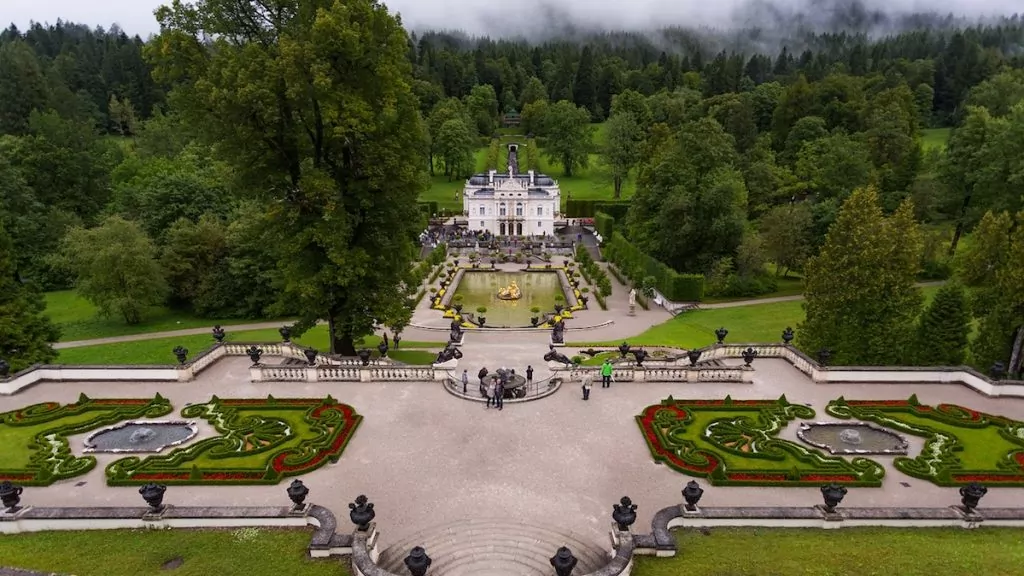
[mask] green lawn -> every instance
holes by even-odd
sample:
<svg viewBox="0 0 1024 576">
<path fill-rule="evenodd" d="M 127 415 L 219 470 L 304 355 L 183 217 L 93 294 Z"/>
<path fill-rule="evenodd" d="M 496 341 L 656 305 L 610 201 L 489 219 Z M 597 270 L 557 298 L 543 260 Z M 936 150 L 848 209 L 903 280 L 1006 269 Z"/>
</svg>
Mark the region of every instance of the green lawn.
<svg viewBox="0 0 1024 576">
<path fill-rule="evenodd" d="M 134 576 L 160 574 L 162 565 L 171 559 L 182 558 L 183 565 L 166 573 L 178 576 L 349 576 L 346 564 L 335 559 L 313 560 L 305 557 L 312 531 L 299 529 L 240 528 L 233 530 L 113 530 L 41 532 L 0 537 L 0 565 L 81 576 Z"/>
<path fill-rule="evenodd" d="M 935 149 L 944 149 L 948 141 L 951 130 L 950 128 L 933 128 L 922 130 L 921 139 L 921 146 L 924 151 Z"/>
<path fill-rule="evenodd" d="M 239 319 L 217 319 L 199 318 L 184 312 L 171 310 L 165 307 L 157 307 L 149 310 L 140 324 L 134 325 L 127 325 L 122 318 L 114 316 L 106 318 L 100 316 L 96 307 L 72 290 L 45 293 L 46 315 L 59 326 L 62 332 L 60 341 L 72 341 L 125 335 L 203 327 L 207 326 L 251 323 L 267 320 Z"/>
<path fill-rule="evenodd" d="M 679 547 L 678 555 L 672 558 L 636 557 L 633 576 L 679 576 L 685 574 L 705 576 L 783 576 L 796 575 L 819 576 L 1011 576 L 1021 573 L 1021 564 L 1024 560 L 1024 531 L 1016 529 L 986 528 L 967 530 L 956 528 L 844 528 L 838 531 L 811 529 L 715 528 L 708 531 L 682 530 L 675 533 Z"/>
<path fill-rule="evenodd" d="M 666 346 L 685 348 L 702 347 L 715 343 L 714 331 L 722 326 L 730 330 L 725 342 L 742 343 L 758 343 L 781 342 L 781 333 L 788 326 L 796 329 L 804 317 L 803 301 L 790 301 L 724 308 L 697 310 L 683 313 L 661 324 L 654 326 L 637 336 L 627 339 L 631 345 Z M 568 346 L 615 346 L 621 342 L 572 342 Z M 933 296 L 939 287 L 931 286 L 922 288 L 927 303 Z"/>
<path fill-rule="evenodd" d="M 78 365 L 110 364 L 115 365 L 163 365 L 176 363 L 173 348 L 180 345 L 188 349 L 190 358 L 212 346 L 214 342 L 211 335 L 203 334 L 98 345 L 60 350 L 56 363 Z M 425 351 L 408 350 L 418 348 L 439 349 L 444 346 L 444 342 L 420 342 L 402 340 L 400 350 L 389 353 L 394 359 L 412 364 L 429 364 L 437 354 Z M 228 332 L 226 341 L 250 342 L 281 342 L 281 337 L 275 329 L 248 331 Z M 321 325 L 311 329 L 300 338 L 293 338 L 294 343 L 324 351 L 329 350 L 327 328 Z M 374 351 L 381 338 L 373 334 L 363 339 L 360 344 Z"/>
</svg>

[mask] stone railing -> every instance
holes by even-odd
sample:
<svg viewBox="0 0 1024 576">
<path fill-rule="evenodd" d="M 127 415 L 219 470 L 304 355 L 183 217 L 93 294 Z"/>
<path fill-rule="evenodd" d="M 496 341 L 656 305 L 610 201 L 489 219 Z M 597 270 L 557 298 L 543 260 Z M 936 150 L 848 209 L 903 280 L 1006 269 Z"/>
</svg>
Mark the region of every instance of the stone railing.
<svg viewBox="0 0 1024 576">
<path fill-rule="evenodd" d="M 0 380 L 0 395 L 9 395 L 40 382 L 51 381 L 103 381 L 170 382 L 191 381 L 204 370 L 222 358 L 229 356 L 236 357 L 248 355 L 248 348 L 254 345 L 261 349 L 264 357 L 278 357 L 306 361 L 305 349 L 292 343 L 255 343 L 227 342 L 214 345 L 182 364 L 125 366 L 121 365 L 35 365 L 10 376 Z M 364 367 L 360 359 L 318 353 L 316 360 L 318 367 L 331 366 L 357 368 L 364 371 L 374 368 L 393 368 L 430 369 L 426 367 L 407 367 L 387 359 L 371 360 L 369 366 Z M 306 366 L 260 366 L 269 371 L 265 380 L 298 381 L 310 381 L 305 372 Z M 444 369 L 454 369 L 455 365 L 449 366 L 445 364 Z"/>
<path fill-rule="evenodd" d="M 457 366 L 457 359 L 448 363 L 425 366 L 393 365 L 364 366 L 360 365 L 292 366 L 259 365 L 250 367 L 250 378 L 252 382 L 283 381 L 303 381 L 307 382 L 336 381 L 368 382 L 377 381 L 416 381 L 420 382 L 449 379 L 451 373 Z"/>
<path fill-rule="evenodd" d="M 743 366 L 703 366 L 641 367 L 616 365 L 612 377 L 615 382 L 743 382 L 748 383 L 753 381 L 754 368 Z M 579 380 L 588 375 L 592 377 L 595 383 L 600 381 L 600 366 L 589 366 L 573 367 L 555 362 L 549 362 L 548 367 L 554 374 L 567 380 Z"/>
<path fill-rule="evenodd" d="M 839 366 L 823 366 L 793 346 L 784 344 L 717 344 L 704 349 L 700 360 L 741 358 L 744 350 L 751 348 L 758 352 L 757 358 L 782 358 L 819 384 L 846 383 L 881 384 L 912 383 L 959 384 L 968 387 L 984 395 L 992 397 L 1024 397 L 1024 381 L 994 380 L 967 366 L 943 367 L 923 367 L 905 366 L 883 367 Z"/>
</svg>

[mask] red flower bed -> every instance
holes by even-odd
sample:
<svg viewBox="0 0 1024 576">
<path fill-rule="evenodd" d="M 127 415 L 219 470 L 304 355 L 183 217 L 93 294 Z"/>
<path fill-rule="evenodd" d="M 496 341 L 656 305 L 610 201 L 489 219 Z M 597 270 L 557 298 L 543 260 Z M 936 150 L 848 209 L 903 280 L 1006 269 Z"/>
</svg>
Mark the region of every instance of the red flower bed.
<svg viewBox="0 0 1024 576">
<path fill-rule="evenodd" d="M 951 478 L 956 482 L 969 483 L 969 482 L 992 483 L 1019 483 L 1024 482 L 1024 475 L 992 474 L 950 474 Z"/>
<path fill-rule="evenodd" d="M 203 473 L 202 477 L 204 481 L 209 480 L 227 481 L 236 480 L 246 480 L 261 479 L 265 474 L 258 472 L 213 472 L 211 473 Z"/>
<path fill-rule="evenodd" d="M 847 402 L 847 404 L 853 406 L 863 406 L 904 407 L 911 406 L 907 400 L 852 400 Z"/>
<path fill-rule="evenodd" d="M 766 482 L 784 482 L 788 479 L 786 474 L 760 473 L 727 473 L 726 476 L 730 481 L 745 482 L 749 481 Z"/>
<path fill-rule="evenodd" d="M 855 476 L 847 475 L 810 474 L 800 476 L 802 481 L 815 482 L 854 482 L 858 480 Z"/>
<path fill-rule="evenodd" d="M 183 480 L 187 480 L 191 477 L 189 473 L 174 473 L 164 472 L 162 473 L 145 473 L 133 474 L 132 479 L 139 481 L 160 481 Z"/>
</svg>

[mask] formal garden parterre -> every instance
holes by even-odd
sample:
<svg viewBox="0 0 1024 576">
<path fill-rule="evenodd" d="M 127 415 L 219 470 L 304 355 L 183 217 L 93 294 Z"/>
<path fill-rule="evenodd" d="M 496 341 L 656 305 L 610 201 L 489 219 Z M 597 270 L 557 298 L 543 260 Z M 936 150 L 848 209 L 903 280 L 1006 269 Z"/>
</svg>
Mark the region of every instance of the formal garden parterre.
<svg viewBox="0 0 1024 576">
<path fill-rule="evenodd" d="M 286 477 L 305 474 L 339 458 L 362 420 L 353 408 L 332 398 L 275 398 L 270 395 L 262 399 L 221 399 L 214 395 L 209 402 L 189 405 L 181 410 L 182 417 L 206 420 L 218 432 L 217 436 L 202 439 L 164 454 L 120 458 L 107 465 L 106 478 L 109 485 L 139 485 L 148 483 L 217 485 L 276 484 Z M 42 486 L 83 475 L 95 467 L 97 459 L 93 455 L 74 456 L 68 437 L 127 420 L 165 416 L 173 411 L 170 402 L 158 394 L 152 399 L 92 399 L 82 394 L 78 402 L 64 405 L 48 402 L 0 414 L 0 435 L 4 449 L 0 462 L 0 479 L 28 486 Z"/>
<path fill-rule="evenodd" d="M 654 459 L 684 474 L 706 478 L 714 486 L 816 486 L 827 482 L 860 487 L 881 487 L 885 468 L 875 460 L 858 456 L 848 458 L 833 456 L 777 436 L 791 421 L 814 419 L 815 411 L 807 406 L 790 404 L 784 396 L 775 401 L 759 400 L 677 400 L 671 397 L 646 408 L 636 419 Z M 952 404 L 923 405 L 913 396 L 906 400 L 832 400 L 824 411 L 835 418 L 864 421 L 925 439 L 924 447 L 916 457 L 898 456 L 892 461 L 895 470 L 940 486 L 962 486 L 975 482 L 993 486 L 1024 487 L 1024 423 Z"/>
</svg>

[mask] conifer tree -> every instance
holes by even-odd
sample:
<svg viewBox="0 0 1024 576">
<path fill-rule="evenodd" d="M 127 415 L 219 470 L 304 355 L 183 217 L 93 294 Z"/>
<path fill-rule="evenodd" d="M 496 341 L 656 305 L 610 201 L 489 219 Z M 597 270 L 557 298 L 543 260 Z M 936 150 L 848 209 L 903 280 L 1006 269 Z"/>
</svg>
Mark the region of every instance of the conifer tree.
<svg viewBox="0 0 1024 576">
<path fill-rule="evenodd" d="M 905 203 L 888 219 L 883 216 L 876 189 L 870 187 L 856 190 L 844 204 L 835 223 L 831 227 L 819 254 L 809 259 L 805 266 L 805 303 L 806 319 L 798 333 L 798 345 L 812 355 L 825 348 L 832 350 L 832 362 L 844 365 L 891 365 L 903 363 L 910 359 L 914 337 L 915 321 L 919 314 L 922 302 L 920 291 L 914 286 L 922 243 L 910 202 Z"/>
<path fill-rule="evenodd" d="M 51 362 L 58 355 L 50 345 L 59 338 L 59 331 L 43 313 L 45 304 L 41 296 L 30 287 L 22 282 L 17 272 L 13 255 L 11 239 L 0 223 L 0 359 L 6 361 L 12 373 L 16 372 L 34 364 Z"/>
<path fill-rule="evenodd" d="M 940 288 L 922 315 L 918 324 L 915 360 L 917 364 L 928 366 L 957 366 L 964 362 L 967 349 L 971 318 L 966 295 L 963 286 L 956 282 L 950 282 Z"/>
</svg>

